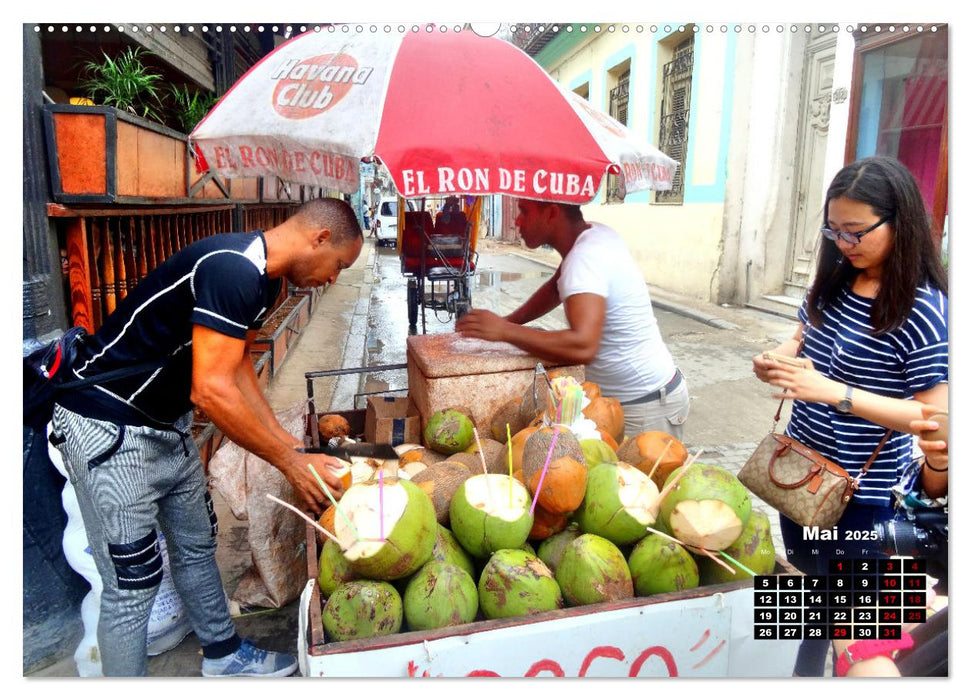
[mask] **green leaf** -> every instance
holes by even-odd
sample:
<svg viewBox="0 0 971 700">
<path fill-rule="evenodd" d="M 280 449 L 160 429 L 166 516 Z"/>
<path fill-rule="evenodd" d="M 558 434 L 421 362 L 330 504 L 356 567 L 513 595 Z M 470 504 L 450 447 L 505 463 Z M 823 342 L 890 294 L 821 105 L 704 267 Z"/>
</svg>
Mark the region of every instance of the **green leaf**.
<svg viewBox="0 0 971 700">
<path fill-rule="evenodd" d="M 162 106 L 159 89 L 163 77 L 146 67 L 142 61 L 142 57 L 150 54 L 139 47 L 127 46 L 118 57 L 112 57 L 102 51 L 103 61 L 88 61 L 83 65 L 81 87 L 91 100 L 109 106 L 141 116 L 161 120 L 158 114 L 152 107 L 152 103 Z"/>
</svg>

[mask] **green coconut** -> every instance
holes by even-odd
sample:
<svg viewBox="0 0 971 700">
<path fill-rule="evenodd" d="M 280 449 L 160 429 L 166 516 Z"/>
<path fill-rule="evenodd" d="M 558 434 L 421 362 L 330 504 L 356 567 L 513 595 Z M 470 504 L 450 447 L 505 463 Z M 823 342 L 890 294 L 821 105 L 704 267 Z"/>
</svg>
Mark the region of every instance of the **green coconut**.
<svg viewBox="0 0 971 700">
<path fill-rule="evenodd" d="M 386 479 L 383 483 L 369 482 L 353 485 L 346 491 L 339 504 L 344 517 L 335 517 L 335 533 L 344 550 L 344 555 L 359 578 L 378 580 L 392 580 L 405 577 L 415 572 L 431 557 L 437 533 L 435 510 L 430 497 L 416 485 L 408 480 Z"/>
<path fill-rule="evenodd" d="M 679 467 L 673 471 L 665 483 L 665 488 L 677 478 L 678 482 L 661 501 L 659 515 L 665 526 L 665 530 L 691 548 L 702 548 L 713 552 L 723 550 L 740 536 L 751 515 L 751 499 L 748 491 L 735 475 L 723 468 L 713 465 L 694 463 L 687 468 Z"/>
<path fill-rule="evenodd" d="M 600 439 L 588 438 L 579 441 L 581 448 L 587 467 L 591 469 L 596 466 L 602 463 L 615 463 L 619 460 L 616 453 L 607 443 Z"/>
<path fill-rule="evenodd" d="M 751 570 L 757 575 L 769 575 L 774 572 L 776 554 L 769 519 L 762 511 L 753 510 L 747 524 L 738 539 L 722 551 Z M 730 561 L 722 559 L 737 572 L 733 574 L 707 557 L 701 555 L 697 562 L 702 586 L 750 579 L 750 575 Z"/>
<path fill-rule="evenodd" d="M 475 558 L 485 559 L 498 549 L 516 549 L 525 544 L 534 518 L 530 512 L 531 499 L 529 493 L 522 484 L 506 475 L 492 474 L 478 474 L 467 479 L 453 496 L 450 508 L 450 526 L 453 534 L 464 549 Z"/>
<path fill-rule="evenodd" d="M 583 534 L 576 522 L 570 522 L 564 530 L 547 538 L 540 543 L 537 551 L 537 555 L 555 574 L 563 553 L 572 541 Z"/>
<path fill-rule="evenodd" d="M 373 638 L 397 633 L 401 628 L 403 617 L 403 607 L 401 598 L 398 592 L 390 583 L 382 581 L 359 580 L 340 585 L 329 597 L 323 609 L 322 618 L 324 629 L 328 637 L 335 641 L 342 641 Z"/>
<path fill-rule="evenodd" d="M 318 584 L 323 597 L 328 598 L 339 585 L 361 578 L 354 571 L 350 564 L 341 552 L 340 548 L 333 540 L 327 539 L 321 549 L 319 560 L 319 567 Z"/>
<path fill-rule="evenodd" d="M 450 530 L 444 526 L 439 525 L 435 542 L 430 560 L 455 565 L 467 572 L 474 580 L 476 573 L 474 562 L 461 546 Z"/>
<path fill-rule="evenodd" d="M 647 528 L 653 526 L 657 515 L 658 490 L 654 482 L 641 471 L 626 463 L 601 463 L 589 471 L 584 499 L 574 516 L 582 532 L 601 536 L 620 546 L 638 541 L 648 533 Z"/>
<path fill-rule="evenodd" d="M 484 568 L 480 577 L 478 587 L 480 605 L 486 619 L 494 619 L 520 616 L 562 608 L 563 601 L 559 586 L 552 572 L 540 558 L 519 549 L 501 549 L 494 553 Z"/>
<path fill-rule="evenodd" d="M 591 534 L 583 534 L 572 541 L 565 550 L 558 565 L 555 576 L 567 604 L 573 606 L 629 599 L 634 595 L 631 572 L 622 553 L 617 546 L 605 538 Z"/>
<path fill-rule="evenodd" d="M 428 419 L 424 432 L 425 441 L 427 446 L 438 452 L 449 455 L 461 452 L 474 442 L 473 421 L 467 413 L 457 408 L 449 408 L 434 412 Z"/>
<path fill-rule="evenodd" d="M 474 579 L 467 571 L 453 564 L 436 561 L 429 561 L 410 578 L 403 597 L 405 619 L 410 630 L 428 630 L 472 622 L 475 618 L 478 610 L 478 594 Z"/>
<path fill-rule="evenodd" d="M 636 544 L 628 558 L 628 563 L 633 581 L 635 594 L 641 596 L 680 591 L 699 586 L 699 568 L 692 555 L 683 547 L 677 543 L 660 535 L 649 534 Z"/>
</svg>

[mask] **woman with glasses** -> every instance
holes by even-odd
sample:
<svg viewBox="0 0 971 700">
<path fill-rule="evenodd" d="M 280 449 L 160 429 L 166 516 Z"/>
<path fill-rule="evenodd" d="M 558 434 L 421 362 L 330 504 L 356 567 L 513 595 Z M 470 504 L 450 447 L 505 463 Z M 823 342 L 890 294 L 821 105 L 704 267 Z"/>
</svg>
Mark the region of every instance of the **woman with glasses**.
<svg viewBox="0 0 971 700">
<path fill-rule="evenodd" d="M 825 456 L 856 476 L 888 431 L 892 431 L 856 491 L 839 524 L 835 541 L 812 539 L 798 525 L 780 514 L 780 525 L 789 561 L 805 573 L 828 574 L 829 558 L 877 558 L 883 556 L 873 540 L 873 524 L 893 518 L 892 489 L 913 459 L 913 438 L 907 433 L 910 422 L 921 418 L 921 403 L 947 407 L 948 376 L 947 277 L 918 186 L 909 171 L 895 159 L 875 156 L 848 165 L 837 174 L 827 191 L 817 268 L 813 284 L 799 311 L 800 323 L 794 336 L 773 350 L 777 354 L 801 358 L 802 367 L 758 356 L 753 359 L 754 373 L 761 380 L 783 390 L 774 397 L 793 399 L 792 414 L 785 433 Z M 823 676 L 829 641 L 806 640 L 801 644 L 794 675 Z"/>
</svg>

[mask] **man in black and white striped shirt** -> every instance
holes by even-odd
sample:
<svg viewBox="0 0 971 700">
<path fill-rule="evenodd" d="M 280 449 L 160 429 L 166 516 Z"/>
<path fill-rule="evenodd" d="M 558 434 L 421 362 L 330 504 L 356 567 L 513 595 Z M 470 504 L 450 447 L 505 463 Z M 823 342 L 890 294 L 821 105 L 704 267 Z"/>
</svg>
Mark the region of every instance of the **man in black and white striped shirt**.
<svg viewBox="0 0 971 700">
<path fill-rule="evenodd" d="M 328 467 L 339 465 L 332 458 L 295 452 L 304 442 L 281 427 L 258 386 L 249 349 L 285 279 L 302 288 L 331 283 L 359 257 L 363 234 L 351 207 L 339 199 L 323 198 L 305 203 L 291 218 L 270 230 L 216 235 L 197 242 L 172 255 L 124 298 L 102 327 L 85 343 L 72 370 L 78 379 L 122 368 L 143 367 L 137 373 L 61 395 L 55 408 L 50 439 L 60 450 L 79 501 L 87 535 L 104 586 L 98 635 L 104 675 L 143 675 L 147 672 L 146 633 L 151 608 L 162 574 L 158 529 L 166 536 L 173 578 L 203 649 L 203 675 L 290 675 L 297 667 L 292 656 L 258 649 L 235 634 L 215 560 L 215 522 L 198 452 L 190 435 L 193 405 L 204 411 L 228 438 L 277 467 L 291 484 L 303 508 L 318 514 L 328 499 L 307 467 L 309 461 L 338 496 L 343 488 Z"/>
</svg>

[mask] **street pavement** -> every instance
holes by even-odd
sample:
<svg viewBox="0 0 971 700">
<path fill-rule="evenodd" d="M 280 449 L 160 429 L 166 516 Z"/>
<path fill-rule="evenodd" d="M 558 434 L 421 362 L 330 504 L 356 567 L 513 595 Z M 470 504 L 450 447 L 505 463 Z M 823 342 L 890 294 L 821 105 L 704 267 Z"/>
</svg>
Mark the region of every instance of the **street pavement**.
<svg viewBox="0 0 971 700">
<path fill-rule="evenodd" d="M 683 441 L 691 454 L 701 451 L 700 460 L 737 472 L 770 428 L 777 403 L 771 397 L 771 389 L 757 380 L 751 372 L 751 358 L 760 351 L 774 346 L 794 332 L 795 321 L 743 307 L 723 307 L 650 288 L 661 333 L 688 383 L 692 403 Z M 325 369 L 374 367 L 405 362 L 407 330 L 406 284 L 395 249 L 377 247 L 369 237 L 358 260 L 323 294 L 311 319 L 269 385 L 268 399 L 276 412 L 307 401 L 305 372 Z M 506 314 L 518 306 L 554 271 L 560 256 L 549 250 L 534 251 L 492 239 L 479 241 L 479 259 L 471 290 L 473 306 Z M 314 380 L 314 393 L 318 411 L 363 408 L 365 394 L 407 389 L 404 371 L 365 371 L 337 377 Z M 239 632 L 277 650 L 296 653 L 297 601 L 279 610 L 247 610 L 231 603 Z M 229 597 L 250 563 L 246 521 L 237 520 L 218 493 L 214 494 L 220 526 L 217 557 Z M 190 634 L 176 649 L 150 659 L 149 671 L 152 676 L 200 676 L 201 656 L 195 634 Z M 451 332 L 455 321 L 442 311 L 426 313 L 426 332 Z M 76 676 L 70 657 L 30 675 L 42 677 Z M 541 328 L 556 329 L 567 325 L 561 308 L 534 323 Z M 770 515 L 777 554 L 783 553 L 776 512 L 756 500 L 755 506 Z"/>
</svg>

